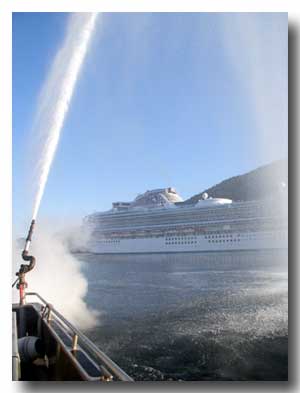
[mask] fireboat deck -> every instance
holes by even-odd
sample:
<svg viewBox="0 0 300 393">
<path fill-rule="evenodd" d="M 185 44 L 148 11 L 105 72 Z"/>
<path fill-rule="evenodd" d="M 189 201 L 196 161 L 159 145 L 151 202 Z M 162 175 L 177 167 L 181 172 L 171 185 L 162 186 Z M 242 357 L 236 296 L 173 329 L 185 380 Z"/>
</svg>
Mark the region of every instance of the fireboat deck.
<svg viewBox="0 0 300 393">
<path fill-rule="evenodd" d="M 27 292 L 24 297 L 33 296 L 37 297 L 39 302 L 23 304 L 13 304 L 12 311 L 13 350 L 12 354 L 13 380 L 26 381 L 40 381 L 101 381 L 105 382 L 116 381 L 134 381 L 106 355 L 101 351 L 81 332 L 77 329 L 37 293 Z M 29 339 L 37 343 L 34 352 L 30 359 L 29 350 Z M 20 350 L 19 340 L 27 339 L 26 349 Z"/>
</svg>

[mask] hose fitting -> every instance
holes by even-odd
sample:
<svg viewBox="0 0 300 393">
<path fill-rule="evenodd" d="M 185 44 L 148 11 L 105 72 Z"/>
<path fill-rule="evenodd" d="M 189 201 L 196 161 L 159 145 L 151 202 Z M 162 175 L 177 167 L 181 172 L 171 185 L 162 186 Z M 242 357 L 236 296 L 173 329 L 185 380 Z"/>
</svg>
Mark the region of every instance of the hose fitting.
<svg viewBox="0 0 300 393">
<path fill-rule="evenodd" d="M 34 256 L 30 255 L 29 254 L 29 247 L 31 242 L 32 236 L 33 231 L 35 223 L 35 222 L 34 218 L 31 223 L 29 231 L 27 236 L 25 245 L 24 249 L 22 253 L 22 257 L 24 261 L 29 261 L 29 265 L 23 264 L 21 264 L 19 271 L 15 274 L 18 276 L 18 280 L 17 289 L 19 289 L 20 299 L 20 303 L 21 305 L 25 304 L 25 300 L 26 296 L 25 289 L 27 288 L 27 284 L 25 280 L 25 275 L 35 267 L 36 260 Z"/>
</svg>

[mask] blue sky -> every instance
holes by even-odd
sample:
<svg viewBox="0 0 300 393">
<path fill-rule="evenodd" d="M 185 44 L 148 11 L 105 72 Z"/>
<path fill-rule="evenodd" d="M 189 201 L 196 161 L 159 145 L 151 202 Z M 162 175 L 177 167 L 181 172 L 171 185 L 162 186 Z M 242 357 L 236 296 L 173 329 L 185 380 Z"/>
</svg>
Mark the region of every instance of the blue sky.
<svg viewBox="0 0 300 393">
<path fill-rule="evenodd" d="M 243 173 L 261 165 L 287 156 L 287 14 L 221 14 L 173 13 L 169 14 L 149 13 L 102 14 L 97 23 L 97 28 L 79 78 L 41 205 L 40 215 L 44 217 L 80 217 L 96 210 L 107 210 L 114 200 L 131 200 L 139 193 L 154 188 L 174 186 L 184 199 L 228 177 Z M 64 38 L 68 15 L 63 13 L 18 13 L 13 15 L 13 192 L 14 226 L 21 231 L 28 226 L 32 205 L 27 189 L 32 180 L 28 165 L 28 155 L 34 140 L 28 140 L 38 101 L 38 97 L 54 57 Z"/>
</svg>

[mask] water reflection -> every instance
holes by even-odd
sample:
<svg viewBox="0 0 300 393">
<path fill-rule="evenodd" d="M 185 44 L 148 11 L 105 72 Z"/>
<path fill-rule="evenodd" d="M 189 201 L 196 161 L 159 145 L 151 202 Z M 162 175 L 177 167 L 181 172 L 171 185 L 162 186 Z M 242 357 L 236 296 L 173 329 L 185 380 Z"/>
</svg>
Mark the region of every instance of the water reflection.
<svg viewBox="0 0 300 393">
<path fill-rule="evenodd" d="M 86 333 L 137 379 L 147 380 L 176 379 L 193 380 L 206 379 L 210 380 L 229 379 L 237 380 L 260 379 L 287 379 L 288 282 L 287 269 L 287 251 L 278 251 L 192 254 L 116 255 L 105 256 L 86 254 L 79 256 L 84 261 L 83 270 L 89 280 L 88 304 L 102 312 L 101 326 Z"/>
</svg>

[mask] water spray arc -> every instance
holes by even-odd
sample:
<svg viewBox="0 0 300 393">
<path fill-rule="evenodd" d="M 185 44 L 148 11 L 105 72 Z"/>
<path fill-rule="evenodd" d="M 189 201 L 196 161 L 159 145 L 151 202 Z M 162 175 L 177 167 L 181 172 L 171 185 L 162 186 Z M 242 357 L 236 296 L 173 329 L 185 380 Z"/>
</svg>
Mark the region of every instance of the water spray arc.
<svg viewBox="0 0 300 393">
<path fill-rule="evenodd" d="M 90 40 L 95 27 L 97 17 L 97 13 L 76 13 L 70 16 L 66 36 L 62 46 L 56 56 L 42 92 L 36 123 L 42 128 L 42 135 L 45 142 L 42 148 L 41 157 L 39 165 L 40 170 L 38 176 L 37 190 L 33 210 L 32 220 L 22 255 L 23 260 L 30 261 L 28 265 L 22 264 L 17 274 L 19 282 L 17 286 L 20 294 L 20 304 L 25 304 L 25 290 L 27 286 L 24 275 L 35 267 L 35 258 L 29 254 L 29 249 L 31 242 L 36 219 L 50 170 L 58 144 L 61 133 L 81 67 L 85 58 Z"/>
<path fill-rule="evenodd" d="M 49 130 L 47 130 L 46 141 L 40 163 L 40 171 L 37 194 L 35 200 L 32 219 L 36 219 L 39 208 L 49 173 L 58 144 L 61 132 L 79 74 L 83 61 L 85 57 L 90 39 L 93 32 L 97 16 L 97 12 L 90 14 L 81 14 L 72 16 L 66 38 L 62 48 L 58 52 L 43 92 L 41 106 L 42 110 L 39 114 L 39 123 L 43 123 L 44 120 L 48 121 Z M 55 95 L 51 95 L 50 87 L 54 85 L 60 90 Z M 65 68 L 64 74 L 61 78 L 61 68 Z"/>
</svg>

